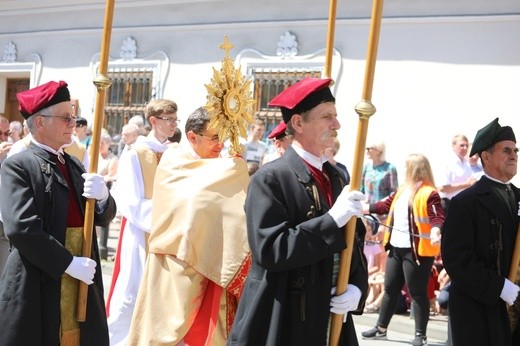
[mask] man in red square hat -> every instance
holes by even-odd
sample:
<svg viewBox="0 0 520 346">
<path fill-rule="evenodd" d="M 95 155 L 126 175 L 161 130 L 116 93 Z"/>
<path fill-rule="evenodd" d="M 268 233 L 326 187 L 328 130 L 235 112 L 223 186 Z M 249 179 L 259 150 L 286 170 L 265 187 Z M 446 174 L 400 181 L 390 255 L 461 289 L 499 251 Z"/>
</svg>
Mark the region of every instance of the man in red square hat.
<svg viewBox="0 0 520 346">
<path fill-rule="evenodd" d="M 271 141 L 272 139 L 275 149 L 275 151 L 269 154 L 265 155 L 262 164 L 272 161 L 282 156 L 288 146 L 290 146 L 292 142 L 292 136 L 287 135 L 286 131 L 287 127 L 284 121 L 281 121 L 271 132 L 268 137 Z"/>
<path fill-rule="evenodd" d="M 85 198 L 93 198 L 97 200 L 94 219 L 95 226 L 108 226 L 116 211 L 115 203 L 108 191 L 101 175 L 86 173 L 78 159 L 64 152 L 63 148 L 70 144 L 75 124 L 67 84 L 61 81 L 48 83 L 17 94 L 20 112 L 26 120 L 32 136 L 31 142 L 26 150 L 7 158 L 1 168 L 0 195 L 5 196 L 0 201 L 0 207 L 6 233 L 11 245 L 11 251 L 0 284 L 0 345 L 108 345 L 108 331 L 104 306 L 102 275 L 96 238 L 92 240 L 92 254 L 88 257 L 81 257 L 83 233 Z M 88 285 L 86 322 L 76 322 L 78 286 L 80 281 Z"/>
<path fill-rule="evenodd" d="M 334 296 L 339 264 L 339 254 L 346 246 L 344 235 L 344 226 L 350 218 L 362 214 L 361 200 L 365 197 L 358 191 L 348 192 L 343 174 L 328 162 L 323 153 L 326 148 L 332 147 L 340 125 L 338 121 L 334 98 L 330 90 L 331 79 L 306 78 L 286 89 L 271 101 L 269 105 L 280 107 L 287 127 L 287 133 L 293 136 L 293 142 L 280 159 L 262 167 L 252 176 L 245 204 L 248 238 L 252 256 L 252 263 L 228 343 L 234 345 L 323 345 L 327 344 L 330 312 L 345 315 L 340 340 L 340 345 L 358 345 L 351 313 L 361 313 L 368 288 L 366 262 L 363 252 L 364 227 L 362 221 L 357 220 L 357 240 L 354 245 L 348 289 L 343 295 Z"/>
</svg>

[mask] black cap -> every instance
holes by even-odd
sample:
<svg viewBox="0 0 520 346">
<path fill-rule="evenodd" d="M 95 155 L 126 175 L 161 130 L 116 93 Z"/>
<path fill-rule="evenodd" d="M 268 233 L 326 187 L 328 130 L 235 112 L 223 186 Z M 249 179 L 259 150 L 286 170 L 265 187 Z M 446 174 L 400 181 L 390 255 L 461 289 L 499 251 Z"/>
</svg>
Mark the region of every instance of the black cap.
<svg viewBox="0 0 520 346">
<path fill-rule="evenodd" d="M 76 120 L 76 126 L 80 126 L 79 127 L 83 126 L 87 126 L 88 122 L 87 123 L 87 119 L 81 117 L 77 117 Z"/>
<path fill-rule="evenodd" d="M 490 148 L 495 144 L 501 141 L 507 140 L 512 141 L 516 143 L 516 138 L 514 132 L 510 126 L 501 126 L 498 122 L 499 118 L 496 118 L 491 122 L 487 125 L 478 131 L 473 142 L 471 151 L 469 155 L 472 156 L 475 154 L 479 154 L 484 151 Z"/>
</svg>

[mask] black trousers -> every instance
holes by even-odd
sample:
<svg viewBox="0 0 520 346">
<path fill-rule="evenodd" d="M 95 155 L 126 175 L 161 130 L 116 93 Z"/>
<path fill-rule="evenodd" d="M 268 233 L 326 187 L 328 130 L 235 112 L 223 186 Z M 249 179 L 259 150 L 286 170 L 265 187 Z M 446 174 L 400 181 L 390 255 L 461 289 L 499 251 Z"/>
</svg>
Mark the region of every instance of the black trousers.
<svg viewBox="0 0 520 346">
<path fill-rule="evenodd" d="M 410 248 L 391 248 L 387 259 L 385 273 L 384 290 L 385 290 L 378 318 L 377 326 L 387 328 L 396 309 L 400 293 L 405 282 L 412 298 L 412 306 L 415 323 L 415 332 L 425 336 L 429 317 L 430 304 L 427 291 L 429 280 L 434 259 L 434 257 L 423 257 L 419 256 L 420 265 L 415 262 Z"/>
</svg>

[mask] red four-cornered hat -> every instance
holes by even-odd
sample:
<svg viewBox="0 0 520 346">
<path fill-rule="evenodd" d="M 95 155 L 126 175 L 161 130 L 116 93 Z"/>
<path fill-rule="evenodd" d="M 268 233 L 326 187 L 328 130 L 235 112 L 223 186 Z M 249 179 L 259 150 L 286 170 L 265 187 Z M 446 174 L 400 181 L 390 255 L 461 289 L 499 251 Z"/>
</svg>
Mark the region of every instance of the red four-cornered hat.
<svg viewBox="0 0 520 346">
<path fill-rule="evenodd" d="M 16 95 L 19 103 L 19 111 L 25 119 L 37 113 L 43 109 L 65 101 L 70 101 L 70 94 L 66 82 L 62 81 L 56 82 L 51 80 L 50 82 L 28 90 L 21 92 Z"/>
<path fill-rule="evenodd" d="M 328 78 L 323 79 L 319 78 L 313 78 L 309 77 L 303 79 L 287 88 L 270 101 L 268 105 L 272 107 L 280 107 L 282 114 L 283 120 L 287 123 L 294 114 L 299 114 L 309 110 L 324 102 L 335 102 L 335 99 L 331 92 L 329 87 L 332 83 L 332 79 Z"/>
<path fill-rule="evenodd" d="M 286 136 L 286 125 L 284 121 L 281 121 L 271 132 L 268 137 L 270 139 L 278 139 L 282 138 Z"/>
</svg>

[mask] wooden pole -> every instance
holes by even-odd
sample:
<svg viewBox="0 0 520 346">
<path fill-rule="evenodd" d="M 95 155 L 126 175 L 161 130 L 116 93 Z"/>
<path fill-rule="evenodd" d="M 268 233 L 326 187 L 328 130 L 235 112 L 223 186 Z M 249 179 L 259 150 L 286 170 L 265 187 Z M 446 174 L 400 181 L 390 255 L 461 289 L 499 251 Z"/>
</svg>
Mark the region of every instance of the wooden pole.
<svg viewBox="0 0 520 346">
<path fill-rule="evenodd" d="M 519 225 L 517 232 L 513 255 L 509 272 L 508 277 L 509 281 L 515 282 L 517 274 L 518 268 L 520 265 L 520 227 Z"/>
<path fill-rule="evenodd" d="M 512 258 L 508 275 L 508 279 L 513 283 L 518 284 L 517 279 L 517 275 L 520 270 L 519 265 L 520 267 L 520 224 L 517 230 L 517 234 Z M 509 315 L 511 331 L 515 329 L 520 317 L 518 311 L 516 311 L 516 304 L 512 306 L 507 306 L 508 315 Z"/>
<path fill-rule="evenodd" d="M 336 18 L 337 0 L 330 0 L 329 9 L 328 29 L 327 33 L 326 52 L 324 71 L 323 73 L 325 78 L 330 78 L 331 76 L 332 59 L 334 44 L 335 26 Z"/>
<path fill-rule="evenodd" d="M 375 114 L 376 110 L 371 101 L 375 68 L 382 16 L 383 6 L 383 0 L 374 0 L 372 12 L 367 52 L 364 82 L 362 93 L 362 101 L 356 105 L 355 110 L 359 117 L 357 137 L 356 141 L 352 175 L 351 176 L 351 190 L 359 190 L 361 184 L 361 180 L 365 148 L 368 129 L 368 122 L 370 117 Z M 343 294 L 347 288 L 353 250 L 357 218 L 351 218 L 347 224 L 345 230 L 345 236 L 348 247 L 341 252 L 340 263 L 337 286 L 337 295 Z M 329 345 L 334 346 L 338 345 L 340 337 L 343 318 L 343 315 L 332 314 L 331 329 L 329 340 Z"/>
<path fill-rule="evenodd" d="M 104 115 L 104 109 L 106 92 L 110 86 L 110 80 L 106 75 L 108 67 L 111 34 L 112 28 L 114 5 L 114 0 L 107 0 L 105 10 L 104 26 L 102 39 L 99 70 L 98 75 L 93 82 L 97 89 L 94 117 L 92 131 L 92 141 L 90 147 L 90 162 L 89 173 L 97 173 L 98 164 L 100 137 Z M 86 203 L 83 237 L 82 257 L 91 257 L 92 246 L 94 210 L 96 201 L 95 199 L 89 198 Z M 87 301 L 88 285 L 80 281 L 77 308 L 77 321 L 84 322 L 86 318 L 86 307 Z M 101 271 L 101 268 L 96 269 Z"/>
</svg>

